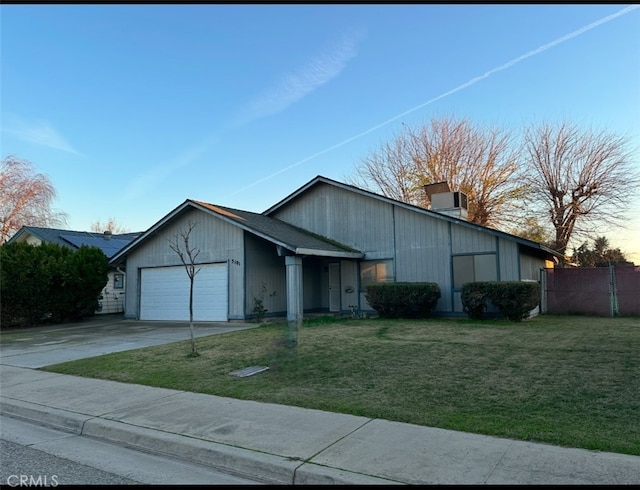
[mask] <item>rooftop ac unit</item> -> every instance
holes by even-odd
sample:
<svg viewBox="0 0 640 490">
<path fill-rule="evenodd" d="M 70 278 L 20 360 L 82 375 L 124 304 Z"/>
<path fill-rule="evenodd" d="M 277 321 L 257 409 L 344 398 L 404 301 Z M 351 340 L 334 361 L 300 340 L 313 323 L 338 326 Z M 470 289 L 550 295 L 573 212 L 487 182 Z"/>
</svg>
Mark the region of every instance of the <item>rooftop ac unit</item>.
<svg viewBox="0 0 640 490">
<path fill-rule="evenodd" d="M 431 209 L 435 211 L 442 209 L 454 209 L 459 208 L 468 210 L 468 200 L 466 194 L 460 191 L 455 191 L 453 192 L 449 192 L 434 194 L 431 197 Z"/>
</svg>

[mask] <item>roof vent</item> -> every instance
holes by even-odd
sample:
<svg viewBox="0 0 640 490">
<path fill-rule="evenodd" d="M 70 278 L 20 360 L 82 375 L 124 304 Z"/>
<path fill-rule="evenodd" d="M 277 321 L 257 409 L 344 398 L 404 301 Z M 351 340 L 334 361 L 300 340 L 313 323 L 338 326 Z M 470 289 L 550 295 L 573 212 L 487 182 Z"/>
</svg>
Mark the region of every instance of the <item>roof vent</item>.
<svg viewBox="0 0 640 490">
<path fill-rule="evenodd" d="M 112 237 L 112 231 L 110 230 L 105 230 L 104 233 L 104 237 L 106 240 L 110 240 Z"/>
</svg>

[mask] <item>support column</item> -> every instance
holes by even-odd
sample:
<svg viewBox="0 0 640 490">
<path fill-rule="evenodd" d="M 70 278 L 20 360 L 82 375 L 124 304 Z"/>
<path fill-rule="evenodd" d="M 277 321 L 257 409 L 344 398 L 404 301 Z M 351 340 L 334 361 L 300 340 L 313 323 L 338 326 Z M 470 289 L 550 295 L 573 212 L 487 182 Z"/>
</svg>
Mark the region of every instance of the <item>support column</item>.
<svg viewBox="0 0 640 490">
<path fill-rule="evenodd" d="M 297 345 L 298 328 L 302 321 L 303 317 L 303 289 L 302 258 L 298 256 L 285 256 L 286 274 L 287 306 L 288 338 L 288 342 L 291 347 Z"/>
</svg>

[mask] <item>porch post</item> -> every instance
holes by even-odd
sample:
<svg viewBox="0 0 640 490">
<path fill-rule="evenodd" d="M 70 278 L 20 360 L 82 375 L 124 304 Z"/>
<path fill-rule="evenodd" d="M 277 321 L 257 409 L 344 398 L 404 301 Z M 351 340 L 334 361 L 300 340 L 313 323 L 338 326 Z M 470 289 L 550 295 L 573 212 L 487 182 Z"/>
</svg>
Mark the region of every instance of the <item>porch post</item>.
<svg viewBox="0 0 640 490">
<path fill-rule="evenodd" d="M 303 317 L 303 289 L 302 258 L 298 256 L 293 256 L 285 256 L 286 272 L 287 306 L 288 338 L 288 342 L 290 346 L 295 346 L 297 342 L 298 327 L 302 321 Z"/>
</svg>

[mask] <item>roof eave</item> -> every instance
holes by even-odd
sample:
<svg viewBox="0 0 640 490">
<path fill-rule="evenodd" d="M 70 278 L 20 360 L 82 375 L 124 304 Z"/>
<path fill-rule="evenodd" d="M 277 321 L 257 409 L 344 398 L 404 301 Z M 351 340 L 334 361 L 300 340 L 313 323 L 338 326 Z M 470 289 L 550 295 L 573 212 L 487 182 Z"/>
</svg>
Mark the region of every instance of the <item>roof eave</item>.
<svg viewBox="0 0 640 490">
<path fill-rule="evenodd" d="M 295 253 L 298 255 L 305 255 L 327 257 L 341 258 L 356 259 L 360 259 L 364 258 L 364 253 L 359 252 L 337 251 L 318 249 L 300 248 L 296 248 Z"/>
</svg>

